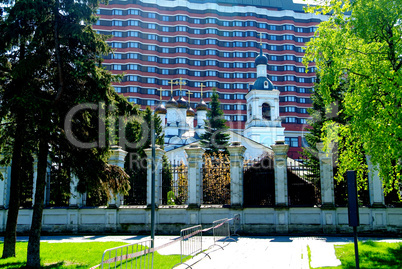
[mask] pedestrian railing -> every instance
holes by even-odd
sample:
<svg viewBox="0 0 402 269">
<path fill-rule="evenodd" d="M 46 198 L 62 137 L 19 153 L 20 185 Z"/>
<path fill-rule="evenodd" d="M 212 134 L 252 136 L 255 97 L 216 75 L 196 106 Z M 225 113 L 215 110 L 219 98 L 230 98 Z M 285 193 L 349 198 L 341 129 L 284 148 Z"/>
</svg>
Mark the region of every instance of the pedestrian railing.
<svg viewBox="0 0 402 269">
<path fill-rule="evenodd" d="M 134 268 L 149 269 L 153 268 L 153 254 L 154 250 L 150 248 L 152 244 L 152 239 L 148 239 L 150 240 L 146 240 L 132 244 L 126 245 L 105 250 L 102 256 L 102 260 L 100 266 L 101 269 L 108 268 L 113 268 L 118 269 L 129 268 L 133 269 Z"/>
<path fill-rule="evenodd" d="M 185 262 L 186 258 L 202 253 L 211 258 L 206 252 L 203 252 L 202 237 L 202 233 L 212 230 L 213 234 L 214 244 L 209 247 L 218 246 L 223 249 L 223 247 L 217 243 L 222 242 L 227 242 L 231 240 L 236 241 L 235 239 L 231 238 L 230 227 L 230 222 L 233 221 L 233 225 L 234 235 L 238 236 L 237 232 L 240 230 L 240 214 L 236 214 L 233 218 L 229 219 L 227 218 L 215 221 L 213 223 L 212 227 L 206 229 L 202 229 L 202 225 L 198 225 L 183 229 L 180 232 L 180 237 L 170 242 L 160 246 L 152 248 L 152 239 L 150 239 L 135 243 L 105 250 L 103 254 L 101 263 L 89 269 L 102 268 L 129 269 L 149 269 L 153 268 L 153 264 L 154 252 L 171 245 L 180 241 L 180 254 L 181 258 L 180 263 L 176 264 L 172 268 L 182 264 L 186 265 L 188 269 L 192 267 Z"/>
</svg>

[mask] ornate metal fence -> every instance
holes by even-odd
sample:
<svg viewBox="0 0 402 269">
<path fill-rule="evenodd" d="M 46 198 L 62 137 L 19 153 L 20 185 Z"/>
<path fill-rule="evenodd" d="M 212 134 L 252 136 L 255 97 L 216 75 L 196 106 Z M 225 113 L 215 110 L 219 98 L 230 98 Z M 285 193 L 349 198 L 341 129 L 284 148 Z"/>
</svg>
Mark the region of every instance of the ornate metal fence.
<svg viewBox="0 0 402 269">
<path fill-rule="evenodd" d="M 204 163 L 201 172 L 203 178 L 202 183 L 202 199 L 203 199 L 202 203 L 207 204 L 221 204 L 226 205 L 230 204 L 230 162 L 226 156 L 220 154 L 212 157 L 204 156 Z"/>
<path fill-rule="evenodd" d="M 249 160 L 245 161 L 244 166 L 244 180 L 243 184 L 244 198 L 244 207 L 267 207 L 275 205 L 275 185 L 274 170 L 273 159 L 268 156 L 261 159 Z"/>
<path fill-rule="evenodd" d="M 287 172 L 288 180 L 288 188 L 289 206 L 312 206 L 317 205 L 321 203 L 320 170 L 311 166 L 307 166 L 299 162 L 294 162 L 288 163 L 288 174 Z"/>
<path fill-rule="evenodd" d="M 162 177 L 162 183 L 160 187 L 161 193 L 160 204 L 165 205 L 182 205 L 187 203 L 188 197 L 188 167 L 182 163 L 178 164 L 179 163 L 172 163 L 167 170 L 161 171 Z"/>
</svg>

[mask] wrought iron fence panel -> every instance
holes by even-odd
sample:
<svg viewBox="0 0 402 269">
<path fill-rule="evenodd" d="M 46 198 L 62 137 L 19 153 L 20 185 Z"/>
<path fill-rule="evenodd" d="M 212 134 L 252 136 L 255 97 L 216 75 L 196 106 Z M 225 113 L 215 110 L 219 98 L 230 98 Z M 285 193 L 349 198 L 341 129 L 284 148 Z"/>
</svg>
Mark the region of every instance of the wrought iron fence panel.
<svg viewBox="0 0 402 269">
<path fill-rule="evenodd" d="M 288 197 L 290 206 L 312 206 L 317 205 L 321 203 L 321 192 L 320 175 L 320 171 L 314 167 L 305 165 L 299 162 L 292 162 L 287 165 L 288 170 L 287 174 L 288 180 Z"/>
<path fill-rule="evenodd" d="M 244 162 L 243 193 L 244 191 L 244 207 L 271 207 L 275 205 L 275 178 L 272 158 L 266 156 L 265 158 L 253 160 L 249 160 Z"/>
<path fill-rule="evenodd" d="M 181 164 L 173 163 L 165 171 L 161 171 L 162 179 L 162 183 L 160 187 L 160 194 L 161 192 L 160 200 L 160 204 L 165 205 L 182 205 L 187 203 L 188 197 L 188 167 L 182 163 Z"/>
<path fill-rule="evenodd" d="M 230 163 L 224 163 L 219 165 L 214 165 L 211 167 L 206 167 L 205 165 L 201 168 L 202 180 L 202 202 L 205 204 L 217 204 L 230 205 Z"/>
</svg>

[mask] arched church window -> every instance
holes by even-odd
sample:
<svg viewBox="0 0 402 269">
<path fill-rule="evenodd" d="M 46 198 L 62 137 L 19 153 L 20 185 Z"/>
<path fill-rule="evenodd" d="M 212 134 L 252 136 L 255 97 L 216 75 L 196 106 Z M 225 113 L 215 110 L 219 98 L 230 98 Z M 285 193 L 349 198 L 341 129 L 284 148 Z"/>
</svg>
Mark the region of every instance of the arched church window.
<svg viewBox="0 0 402 269">
<path fill-rule="evenodd" d="M 265 103 L 263 103 L 262 108 L 262 116 L 264 120 L 271 120 L 271 108 L 269 104 Z"/>
</svg>

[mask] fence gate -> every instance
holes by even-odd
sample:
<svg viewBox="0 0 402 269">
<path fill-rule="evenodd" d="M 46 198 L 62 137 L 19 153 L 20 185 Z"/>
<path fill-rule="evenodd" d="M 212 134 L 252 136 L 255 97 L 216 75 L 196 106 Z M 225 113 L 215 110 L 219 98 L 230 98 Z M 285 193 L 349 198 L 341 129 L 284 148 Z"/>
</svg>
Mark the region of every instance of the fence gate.
<svg viewBox="0 0 402 269">
<path fill-rule="evenodd" d="M 288 197 L 290 206 L 312 206 L 320 204 L 321 201 L 320 174 L 319 168 L 308 166 L 298 162 L 295 162 L 287 165 L 288 169 L 287 173 L 288 181 Z"/>
<path fill-rule="evenodd" d="M 187 203 L 188 197 L 188 167 L 182 163 L 173 163 L 161 171 L 162 178 L 161 191 L 160 204 L 165 205 L 182 205 Z"/>
<path fill-rule="evenodd" d="M 244 198 L 244 207 L 266 207 L 275 205 L 275 181 L 273 159 L 267 155 L 266 157 L 257 160 L 245 161 L 244 166 L 244 180 L 243 184 Z"/>
</svg>

